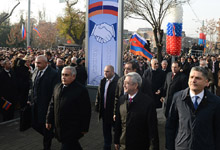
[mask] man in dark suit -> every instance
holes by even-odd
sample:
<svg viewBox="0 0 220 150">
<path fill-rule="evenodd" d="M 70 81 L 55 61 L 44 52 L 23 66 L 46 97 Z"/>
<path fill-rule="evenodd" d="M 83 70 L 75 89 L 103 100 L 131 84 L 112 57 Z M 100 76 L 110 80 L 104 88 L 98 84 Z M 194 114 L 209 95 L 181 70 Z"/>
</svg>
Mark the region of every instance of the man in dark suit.
<svg viewBox="0 0 220 150">
<path fill-rule="evenodd" d="M 220 98 L 208 91 L 205 87 L 209 85 L 208 71 L 202 67 L 197 66 L 192 68 L 190 74 L 188 84 L 189 88 L 178 92 L 173 96 L 173 100 L 167 120 L 166 125 L 166 146 L 167 150 L 219 150 L 220 148 Z"/>
<path fill-rule="evenodd" d="M 215 56 L 211 56 L 211 61 L 208 65 L 208 66 L 211 70 L 213 75 L 214 81 L 214 83 L 211 88 L 213 89 L 211 90 L 214 94 L 215 93 L 215 89 L 218 85 L 218 75 L 219 67 L 219 63 L 216 58 Z"/>
<path fill-rule="evenodd" d="M 80 83 L 84 85 L 86 85 L 87 77 L 87 73 L 86 69 L 83 65 L 82 63 L 83 63 L 82 59 L 78 58 L 76 62 L 77 64 L 76 69 L 77 73 L 76 80 Z"/>
<path fill-rule="evenodd" d="M 118 75 L 114 72 L 114 70 L 113 66 L 109 65 L 105 67 L 104 72 L 104 77 L 101 81 L 99 86 L 98 89 L 95 105 L 97 113 L 98 111 L 99 113 L 99 119 L 101 119 L 102 117 L 103 122 L 103 126 L 104 144 L 104 150 L 111 150 L 112 138 L 113 117 L 114 104 L 115 100 L 115 91 L 118 79 L 119 79 Z"/>
<path fill-rule="evenodd" d="M 153 100 L 149 96 L 144 94 L 139 90 L 141 86 L 142 82 L 141 76 L 135 72 L 131 72 L 126 75 L 124 82 L 124 90 L 126 94 L 120 97 L 117 107 L 116 112 L 115 134 L 114 138 L 115 148 L 117 150 L 149 150 L 150 145 L 152 142 L 153 150 L 159 150 L 159 142 L 157 124 L 157 118 L 155 105 Z"/>
<path fill-rule="evenodd" d="M 115 92 L 115 97 L 114 112 L 114 117 L 113 119 L 115 120 L 116 107 L 119 99 L 120 97 L 120 96 L 124 95 L 124 88 L 123 86 L 126 73 L 127 74 L 130 72 L 135 72 L 137 71 L 137 67 L 138 67 L 136 63 L 134 62 L 136 61 L 131 61 L 127 62 L 124 66 L 124 76 L 120 77 L 117 83 L 116 89 Z"/>
<path fill-rule="evenodd" d="M 178 62 L 173 62 L 172 65 L 172 69 L 171 67 L 172 72 L 170 72 L 167 74 L 164 86 L 162 90 L 162 94 L 161 101 L 164 102 L 164 112 L 166 119 L 168 116 L 169 110 L 172 102 L 173 94 L 186 88 L 187 88 L 187 79 L 186 75 L 180 72 L 180 67 Z"/>
<path fill-rule="evenodd" d="M 71 66 L 63 67 L 62 74 L 62 83 L 56 85 L 54 90 L 52 99 L 49 106 L 47 115 L 46 128 L 50 131 L 54 121 L 55 123 L 55 131 L 56 137 L 62 144 L 62 150 L 82 150 L 81 146 L 78 140 L 86 133 L 88 132 L 91 115 L 91 106 L 88 91 L 86 87 L 76 81 L 76 75 L 77 73 L 75 68 Z"/>
<path fill-rule="evenodd" d="M 162 71 L 164 71 L 167 76 L 167 73 L 171 71 L 171 70 L 172 69 L 168 68 L 168 64 L 167 60 L 163 60 L 161 63 L 161 67 Z"/>
<path fill-rule="evenodd" d="M 151 87 L 153 96 L 153 99 L 155 103 L 156 108 L 161 108 L 162 106 L 162 102 L 160 101 L 161 95 L 161 93 L 160 92 L 163 87 L 165 80 L 166 76 L 165 72 L 160 69 L 159 67 L 158 60 L 154 58 L 154 59 L 151 60 L 151 67 L 146 70 L 145 71 L 143 75 L 143 80 L 147 80 L 144 82 L 148 81 L 148 85 L 145 86 L 147 87 Z"/>
<path fill-rule="evenodd" d="M 56 64 L 55 63 L 52 55 L 51 52 L 47 51 L 46 53 L 45 51 L 45 56 L 47 57 L 48 63 L 53 69 L 56 69 Z"/>
<path fill-rule="evenodd" d="M 61 83 L 61 73 L 64 66 L 64 60 L 60 58 L 57 58 L 56 63 L 56 70 L 58 74 L 58 78 Z"/>
<path fill-rule="evenodd" d="M 58 76 L 56 71 L 49 65 L 46 57 L 42 55 L 39 55 L 35 60 L 35 64 L 36 68 L 33 73 L 32 78 L 33 86 L 31 94 L 32 114 L 32 127 L 38 132 L 44 136 L 43 141 L 44 150 L 50 150 L 51 143 L 53 135 L 52 130 L 47 130 L 45 126 L 46 120 L 46 115 L 48 108 L 48 106 L 52 96 L 54 87 L 55 85 L 58 81 Z"/>
<path fill-rule="evenodd" d="M 8 110 L 2 109 L 1 107 L 0 111 L 1 109 L 3 116 L 3 121 L 7 121 L 12 119 L 14 118 L 14 114 L 15 106 L 16 105 L 18 101 L 17 100 L 17 91 L 16 80 L 14 72 L 11 69 L 11 61 L 9 60 L 4 60 L 2 64 L 3 65 L 3 69 L 0 73 L 0 83 L 1 81 L 0 88 L 0 101 L 2 101 L 2 103 L 5 103 L 5 101 L 3 101 L 3 99 L 11 103 L 12 104 Z"/>
<path fill-rule="evenodd" d="M 188 79 L 190 71 L 190 66 L 186 60 L 186 59 L 183 55 L 180 59 L 180 72 L 183 72 L 187 77 Z"/>
</svg>

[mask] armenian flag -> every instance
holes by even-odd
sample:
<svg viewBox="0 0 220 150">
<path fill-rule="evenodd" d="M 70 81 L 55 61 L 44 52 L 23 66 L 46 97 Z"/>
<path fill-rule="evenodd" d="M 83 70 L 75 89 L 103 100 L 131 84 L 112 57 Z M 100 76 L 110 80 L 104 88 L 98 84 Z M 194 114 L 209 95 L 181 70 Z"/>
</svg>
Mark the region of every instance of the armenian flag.
<svg viewBox="0 0 220 150">
<path fill-rule="evenodd" d="M 149 49 L 146 48 L 150 46 L 149 45 L 147 41 L 142 37 L 139 34 L 135 33 L 131 36 L 130 41 L 130 52 L 135 55 L 139 55 L 148 59 L 148 60 L 152 59 L 153 55 L 151 53 Z"/>
<path fill-rule="evenodd" d="M 38 36 L 41 37 L 40 31 L 39 31 L 36 27 L 32 29 L 37 32 Z"/>
<path fill-rule="evenodd" d="M 2 109 L 7 110 L 9 109 L 12 104 L 13 103 L 11 103 L 3 98 L 0 99 L 4 101 L 3 102 Z"/>
<path fill-rule="evenodd" d="M 89 5 L 89 18 L 96 15 L 101 14 L 110 14 L 116 16 L 118 16 L 118 4 L 117 2 L 109 1 L 100 1 Z"/>
</svg>

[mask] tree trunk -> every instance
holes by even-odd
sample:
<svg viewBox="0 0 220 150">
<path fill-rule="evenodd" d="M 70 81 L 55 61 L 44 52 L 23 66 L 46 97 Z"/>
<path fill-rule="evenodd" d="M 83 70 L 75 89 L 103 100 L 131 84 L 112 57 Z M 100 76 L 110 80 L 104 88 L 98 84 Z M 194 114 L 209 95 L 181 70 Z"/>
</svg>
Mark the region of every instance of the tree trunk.
<svg viewBox="0 0 220 150">
<path fill-rule="evenodd" d="M 159 28 L 154 28 L 154 31 L 153 29 L 156 44 L 157 48 L 157 58 L 160 65 L 162 61 L 162 54 L 163 42 L 162 44 L 163 36 L 163 30 L 162 30 Z"/>
</svg>

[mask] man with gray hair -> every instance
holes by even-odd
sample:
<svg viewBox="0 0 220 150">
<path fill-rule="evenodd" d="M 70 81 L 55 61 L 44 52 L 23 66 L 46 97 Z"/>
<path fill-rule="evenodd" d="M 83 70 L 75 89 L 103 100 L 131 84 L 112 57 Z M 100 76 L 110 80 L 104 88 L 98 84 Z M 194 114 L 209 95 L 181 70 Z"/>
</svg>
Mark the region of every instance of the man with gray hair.
<svg viewBox="0 0 220 150">
<path fill-rule="evenodd" d="M 174 94 L 168 118 L 166 124 L 166 149 L 169 150 L 219 150 L 220 148 L 220 98 L 210 92 L 205 88 L 209 85 L 208 76 L 208 71 L 202 67 L 197 66 L 192 68 L 190 73 L 188 82 L 189 88 L 187 88 Z"/>
<path fill-rule="evenodd" d="M 152 142 L 153 150 L 159 150 L 159 142 L 157 124 L 157 118 L 155 105 L 153 100 L 148 96 L 142 93 L 140 89 L 142 82 L 142 78 L 137 72 L 131 72 L 126 75 L 124 82 L 124 90 L 126 94 L 120 97 L 116 110 L 115 134 L 114 142 L 116 150 L 149 150 L 150 145 Z"/>
<path fill-rule="evenodd" d="M 167 60 L 162 60 L 161 65 L 162 72 L 163 70 L 165 73 L 166 74 L 172 70 L 169 68 L 168 69 L 168 64 Z"/>
<path fill-rule="evenodd" d="M 162 96 L 160 92 L 162 89 L 163 88 L 166 76 L 165 72 L 160 69 L 159 67 L 158 60 L 154 58 L 154 59 L 151 60 L 151 67 L 146 70 L 145 71 L 143 75 L 144 82 L 147 82 L 143 84 L 147 84 L 149 85 L 144 87 L 146 88 L 151 87 L 153 96 L 152 98 L 153 98 L 156 108 L 161 108 L 162 106 L 162 102 L 160 101 L 161 97 Z M 145 90 L 144 88 L 143 90 Z"/>
<path fill-rule="evenodd" d="M 53 96 L 48 109 L 46 123 L 46 129 L 50 130 L 54 121 L 55 127 L 55 132 L 57 140 L 63 144 L 61 150 L 82 150 L 81 146 L 78 140 L 85 134 L 89 131 L 89 127 L 91 115 L 91 106 L 88 91 L 86 87 L 76 81 L 76 71 L 75 67 L 69 66 L 65 66 L 62 71 L 62 78 L 61 76 L 62 83 L 57 84 L 54 89 Z"/>
</svg>

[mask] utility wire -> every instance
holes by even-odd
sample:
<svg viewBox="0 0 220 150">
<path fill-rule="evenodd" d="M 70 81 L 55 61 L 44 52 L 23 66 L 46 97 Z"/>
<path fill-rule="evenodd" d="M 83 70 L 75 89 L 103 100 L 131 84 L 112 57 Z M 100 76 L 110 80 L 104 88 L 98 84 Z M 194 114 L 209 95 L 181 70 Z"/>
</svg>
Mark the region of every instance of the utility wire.
<svg viewBox="0 0 220 150">
<path fill-rule="evenodd" d="M 193 13 L 199 22 L 202 23 L 202 22 L 197 15 L 190 4 L 188 0 L 187 2 L 191 9 Z"/>
</svg>

